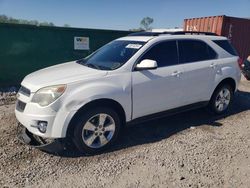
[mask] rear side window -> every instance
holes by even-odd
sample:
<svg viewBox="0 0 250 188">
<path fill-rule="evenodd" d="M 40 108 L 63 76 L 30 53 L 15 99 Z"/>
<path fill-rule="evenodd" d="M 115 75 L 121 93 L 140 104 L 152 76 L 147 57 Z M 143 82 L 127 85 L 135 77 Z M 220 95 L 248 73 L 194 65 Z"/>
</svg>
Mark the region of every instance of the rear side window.
<svg viewBox="0 0 250 188">
<path fill-rule="evenodd" d="M 180 63 L 187 63 L 201 61 L 215 59 L 217 58 L 217 55 L 215 51 L 203 41 L 193 40 L 180 40 L 179 42 L 178 40 L 179 55 L 180 59 Z"/>
<path fill-rule="evenodd" d="M 213 42 L 220 46 L 222 48 L 226 51 L 232 55 L 237 56 L 238 56 L 238 54 L 236 50 L 235 49 L 228 40 L 214 40 Z"/>
<path fill-rule="evenodd" d="M 146 52 L 140 60 L 139 62 L 145 59 L 148 59 L 157 61 L 158 67 L 161 67 L 174 65 L 178 64 L 178 55 L 176 41 L 164 41 L 166 42 L 162 42 L 152 47 L 150 50 Z"/>
</svg>

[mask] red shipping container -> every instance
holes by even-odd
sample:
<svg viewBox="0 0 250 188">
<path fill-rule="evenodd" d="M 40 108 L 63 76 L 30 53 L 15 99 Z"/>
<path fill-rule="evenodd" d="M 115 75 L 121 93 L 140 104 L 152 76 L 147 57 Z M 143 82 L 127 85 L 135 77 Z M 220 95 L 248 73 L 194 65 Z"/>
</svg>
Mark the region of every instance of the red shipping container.
<svg viewBox="0 0 250 188">
<path fill-rule="evenodd" d="M 217 16 L 205 17 L 186 19 L 184 21 L 184 31 L 192 31 L 211 32 L 215 33 L 219 35 L 227 37 L 232 43 L 233 45 L 237 50 L 239 54 L 239 55 L 242 59 L 246 59 L 250 54 L 250 19 L 231 17 L 223 15 L 221 16 Z"/>
</svg>

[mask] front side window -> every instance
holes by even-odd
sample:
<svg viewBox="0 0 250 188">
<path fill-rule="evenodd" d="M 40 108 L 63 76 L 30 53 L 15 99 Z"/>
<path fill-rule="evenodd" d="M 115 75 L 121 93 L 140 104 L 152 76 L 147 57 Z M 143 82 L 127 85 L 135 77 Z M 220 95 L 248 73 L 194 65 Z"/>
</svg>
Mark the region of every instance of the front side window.
<svg viewBox="0 0 250 188">
<path fill-rule="evenodd" d="M 174 65 L 178 64 L 178 54 L 177 50 L 176 41 L 167 41 L 157 44 L 147 51 L 140 60 L 139 62 L 140 62 L 145 59 L 155 60 L 157 63 L 158 67 L 161 67 Z"/>
<path fill-rule="evenodd" d="M 197 40 L 180 40 L 179 42 L 178 40 L 179 55 L 180 59 L 180 63 L 187 63 L 201 61 L 215 59 L 217 56 L 216 52 L 209 46 L 204 42 Z"/>
<path fill-rule="evenodd" d="M 92 68 L 102 70 L 114 70 L 120 67 L 128 61 L 145 43 L 145 42 L 132 41 L 128 41 L 116 40 L 106 45 L 95 52 L 91 55 L 83 59 L 76 62 Z"/>
</svg>

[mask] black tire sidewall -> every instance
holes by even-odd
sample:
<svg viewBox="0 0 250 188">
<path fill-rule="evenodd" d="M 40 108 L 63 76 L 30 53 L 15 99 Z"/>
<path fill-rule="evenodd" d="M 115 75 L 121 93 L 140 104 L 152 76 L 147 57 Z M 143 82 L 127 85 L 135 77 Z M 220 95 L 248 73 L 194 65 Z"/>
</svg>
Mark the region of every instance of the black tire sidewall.
<svg viewBox="0 0 250 188">
<path fill-rule="evenodd" d="M 105 107 L 97 107 L 99 108 L 94 108 L 84 112 L 80 114 L 77 118 L 77 120 L 74 128 L 73 141 L 80 152 L 89 155 L 98 154 L 105 150 L 106 150 L 116 141 L 119 134 L 121 128 L 121 124 L 120 119 L 117 113 L 112 109 Z M 86 145 L 83 140 L 82 137 L 82 131 L 83 127 L 88 120 L 95 115 L 99 113 L 105 113 L 109 115 L 114 119 L 115 123 L 115 131 L 113 136 L 111 140 L 107 144 L 100 148 L 92 148 Z"/>
<path fill-rule="evenodd" d="M 212 112 L 212 113 L 220 115 L 220 114 L 224 114 L 225 113 L 229 110 L 232 103 L 233 97 L 234 97 L 234 93 L 232 87 L 230 85 L 226 84 L 225 85 L 219 86 L 215 91 L 213 94 L 209 104 L 209 107 Z M 225 110 L 221 111 L 217 111 L 219 110 L 217 109 L 215 104 L 216 100 L 216 98 L 221 90 L 225 88 L 228 89 L 230 92 L 230 101 L 228 106 Z"/>
</svg>

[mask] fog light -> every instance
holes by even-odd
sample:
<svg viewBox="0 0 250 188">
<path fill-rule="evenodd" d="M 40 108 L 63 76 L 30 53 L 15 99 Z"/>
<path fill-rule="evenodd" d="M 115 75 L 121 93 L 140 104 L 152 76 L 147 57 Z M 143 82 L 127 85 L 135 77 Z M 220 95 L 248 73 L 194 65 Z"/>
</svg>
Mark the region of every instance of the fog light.
<svg viewBox="0 0 250 188">
<path fill-rule="evenodd" d="M 47 122 L 45 121 L 39 121 L 38 124 L 38 129 L 41 133 L 45 133 L 47 129 Z"/>
</svg>

